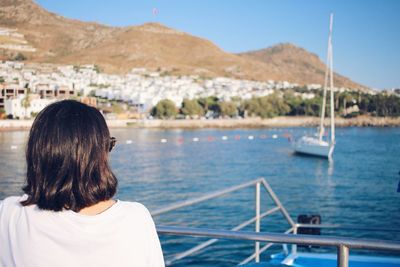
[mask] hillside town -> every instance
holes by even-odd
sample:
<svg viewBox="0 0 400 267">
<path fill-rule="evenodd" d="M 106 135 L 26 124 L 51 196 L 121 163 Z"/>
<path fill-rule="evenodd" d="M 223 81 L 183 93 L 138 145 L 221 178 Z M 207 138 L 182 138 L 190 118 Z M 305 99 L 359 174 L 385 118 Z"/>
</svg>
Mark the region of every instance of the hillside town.
<svg viewBox="0 0 400 267">
<path fill-rule="evenodd" d="M 206 78 L 194 75 L 190 76 L 170 76 L 166 70 L 149 71 L 143 68 L 137 68 L 124 75 L 108 74 L 100 72 L 96 65 L 84 65 L 80 66 L 25 63 L 16 61 L 5 61 L 0 63 L 0 109 L 10 118 L 30 118 L 39 112 L 47 105 L 57 100 L 73 98 L 93 106 L 102 107 L 109 118 L 115 117 L 111 102 L 118 102 L 132 116 L 146 116 L 149 112 L 160 100 L 167 99 L 173 101 L 176 107 L 181 107 L 183 99 L 191 99 L 204 98 L 212 96 L 227 102 L 233 98 L 248 99 L 270 95 L 277 90 L 284 90 L 298 87 L 300 85 L 284 81 L 277 81 L 269 80 L 264 82 L 232 79 L 223 77 L 211 78 Z M 309 91 L 299 93 L 303 99 L 310 99 L 314 97 L 312 90 L 322 88 L 317 84 L 311 84 L 306 86 Z M 345 91 L 350 89 L 342 88 L 334 88 L 338 91 Z"/>
</svg>

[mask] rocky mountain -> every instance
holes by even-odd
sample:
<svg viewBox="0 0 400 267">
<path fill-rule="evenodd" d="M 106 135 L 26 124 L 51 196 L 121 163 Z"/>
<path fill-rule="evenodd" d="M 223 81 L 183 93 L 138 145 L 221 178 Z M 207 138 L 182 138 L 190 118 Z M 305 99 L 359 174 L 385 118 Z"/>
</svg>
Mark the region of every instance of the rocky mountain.
<svg viewBox="0 0 400 267">
<path fill-rule="evenodd" d="M 225 76 L 242 79 L 263 80 L 285 80 L 301 84 L 318 83 L 323 83 L 324 72 L 325 66 L 317 56 L 293 45 L 285 44 L 257 51 L 239 54 L 227 53 L 208 40 L 202 39 L 183 32 L 172 29 L 156 23 L 148 23 L 140 26 L 120 27 L 111 27 L 100 24 L 69 19 L 47 11 L 31 0 L 0 0 L 0 58 L 6 59 L 18 53 L 22 53 L 27 57 L 28 61 L 35 62 L 69 64 L 97 64 L 102 71 L 113 73 L 124 73 L 135 67 L 145 67 L 151 69 L 165 69 L 172 74 L 196 74 L 206 77 Z M 363 87 L 342 76 L 336 76 L 335 81 L 337 86 L 343 86 L 353 88 Z"/>
<path fill-rule="evenodd" d="M 267 64 L 269 68 L 274 70 L 279 73 L 285 73 L 286 80 L 293 81 L 291 80 L 297 81 L 302 79 L 299 77 L 304 77 L 310 83 L 324 84 L 325 71 L 326 66 L 317 55 L 309 52 L 304 49 L 289 43 L 282 43 L 269 48 L 238 54 L 241 56 Z M 346 87 L 354 88 L 363 87 L 358 84 L 345 77 L 335 73 L 334 76 L 334 83 L 337 85 L 346 85 Z"/>
</svg>

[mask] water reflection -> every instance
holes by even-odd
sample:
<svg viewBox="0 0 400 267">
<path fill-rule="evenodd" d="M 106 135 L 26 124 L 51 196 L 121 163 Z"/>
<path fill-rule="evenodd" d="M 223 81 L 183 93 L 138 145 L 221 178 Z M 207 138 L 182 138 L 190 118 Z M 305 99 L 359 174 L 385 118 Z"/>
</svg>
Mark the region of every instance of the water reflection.
<svg viewBox="0 0 400 267">
<path fill-rule="evenodd" d="M 330 178 L 333 176 L 334 170 L 334 163 L 333 159 L 325 160 L 327 159 L 317 158 L 316 161 L 315 173 L 315 177 L 324 179 L 325 178 Z"/>
<path fill-rule="evenodd" d="M 333 176 L 334 166 L 334 161 L 331 157 L 328 162 L 329 163 L 328 166 L 328 175 L 329 177 Z"/>
</svg>

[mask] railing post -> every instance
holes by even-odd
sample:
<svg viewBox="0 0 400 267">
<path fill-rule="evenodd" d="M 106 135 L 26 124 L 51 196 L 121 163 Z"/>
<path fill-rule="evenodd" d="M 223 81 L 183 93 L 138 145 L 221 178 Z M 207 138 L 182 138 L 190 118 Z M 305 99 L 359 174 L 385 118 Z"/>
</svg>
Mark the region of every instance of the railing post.
<svg viewBox="0 0 400 267">
<path fill-rule="evenodd" d="M 291 252 L 294 256 L 297 252 L 297 246 L 296 244 L 292 244 L 291 251 Z M 298 230 L 298 228 L 296 224 L 293 228 L 293 234 L 296 235 Z"/>
<path fill-rule="evenodd" d="M 349 249 L 347 246 L 343 245 L 339 245 L 337 248 L 337 266 L 340 267 L 348 267 L 349 257 Z"/>
<path fill-rule="evenodd" d="M 260 232 L 260 182 L 258 182 L 256 183 L 255 194 L 255 207 L 256 215 L 255 228 L 255 232 Z M 255 262 L 257 262 L 257 264 L 260 260 L 260 254 L 259 256 L 260 248 L 260 244 L 259 242 L 255 242 Z"/>
</svg>

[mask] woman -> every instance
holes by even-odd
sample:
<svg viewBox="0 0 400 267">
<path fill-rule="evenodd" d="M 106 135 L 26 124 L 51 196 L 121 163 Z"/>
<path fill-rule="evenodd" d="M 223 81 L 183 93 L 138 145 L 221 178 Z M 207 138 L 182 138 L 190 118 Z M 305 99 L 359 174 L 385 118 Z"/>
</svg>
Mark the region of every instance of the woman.
<svg viewBox="0 0 400 267">
<path fill-rule="evenodd" d="M 141 204 L 134 202 L 126 202 L 112 199 L 116 192 L 117 181 L 108 164 L 108 155 L 115 143 L 115 139 L 111 138 L 105 120 L 98 110 L 76 101 L 65 100 L 50 105 L 38 114 L 31 128 L 26 152 L 27 170 L 26 186 L 22 190 L 26 193 L 21 197 L 10 197 L 0 202 L 0 266 L 57 266 L 164 266 L 163 256 L 154 223 L 148 210 Z"/>
</svg>

